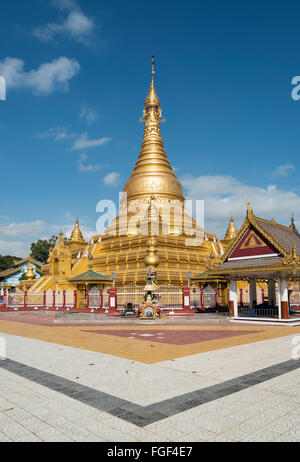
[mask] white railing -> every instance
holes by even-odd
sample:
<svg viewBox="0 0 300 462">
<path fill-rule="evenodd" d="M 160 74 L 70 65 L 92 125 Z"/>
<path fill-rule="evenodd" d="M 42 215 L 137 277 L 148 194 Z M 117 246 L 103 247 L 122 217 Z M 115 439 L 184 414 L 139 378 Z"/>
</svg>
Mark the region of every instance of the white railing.
<svg viewBox="0 0 300 462">
<path fill-rule="evenodd" d="M 30 293 L 25 292 L 7 293 L 3 296 L 3 303 L 0 307 L 15 308 L 27 308 L 31 309 L 44 307 L 48 309 L 53 307 L 60 308 L 73 308 L 76 302 L 76 298 L 75 291 L 70 289 L 65 292 L 61 290 L 54 292 L 50 290 L 42 293 Z"/>
<path fill-rule="evenodd" d="M 153 292 L 153 295 L 156 300 L 159 307 L 163 310 L 183 309 L 183 298 L 182 289 L 178 287 L 174 286 L 159 286 L 155 292 Z M 138 307 L 142 305 L 145 301 L 146 293 L 143 286 L 128 285 L 123 287 L 119 288 L 117 292 L 117 305 L 119 309 L 125 307 L 130 303 L 134 307 Z"/>
<path fill-rule="evenodd" d="M 293 290 L 290 296 L 290 304 L 291 306 L 300 307 L 300 291 L 298 290 Z"/>
<path fill-rule="evenodd" d="M 24 306 L 25 302 L 25 294 L 23 293 L 8 293 L 6 296 L 5 304 L 9 307 L 20 307 Z"/>
<path fill-rule="evenodd" d="M 104 289 L 103 292 L 103 308 L 108 309 L 109 307 L 109 289 Z"/>
<path fill-rule="evenodd" d="M 31 294 L 31 293 L 27 295 L 27 306 L 44 306 L 44 294 Z"/>
<path fill-rule="evenodd" d="M 125 307 L 130 303 L 135 307 L 137 307 L 143 303 L 144 301 L 145 292 L 143 287 L 132 284 L 133 285 L 129 285 L 118 288 L 117 293 L 117 308 L 121 308 Z"/>
<path fill-rule="evenodd" d="M 180 291 L 170 292 L 171 291 L 165 292 L 154 292 L 153 296 L 154 295 L 157 301 L 159 307 L 163 310 L 183 309 L 183 295 L 181 289 Z"/>
</svg>

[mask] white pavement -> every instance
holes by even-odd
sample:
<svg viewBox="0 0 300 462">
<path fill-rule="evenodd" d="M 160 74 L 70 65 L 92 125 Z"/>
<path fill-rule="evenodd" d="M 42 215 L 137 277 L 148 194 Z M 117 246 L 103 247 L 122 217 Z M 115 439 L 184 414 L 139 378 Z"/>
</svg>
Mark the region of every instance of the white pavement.
<svg viewBox="0 0 300 462">
<path fill-rule="evenodd" d="M 143 428 L 91 407 L 65 395 L 0 368 L 0 441 L 108 441 L 112 442 L 131 441 L 277 441 L 300 441 L 300 376 L 299 369 L 232 394 L 159 421 Z M 113 356 L 6 334 L 1 334 L 7 341 L 7 358 L 140 405 L 144 406 L 232 379 L 291 359 L 293 335 L 205 353 L 149 365 Z"/>
</svg>

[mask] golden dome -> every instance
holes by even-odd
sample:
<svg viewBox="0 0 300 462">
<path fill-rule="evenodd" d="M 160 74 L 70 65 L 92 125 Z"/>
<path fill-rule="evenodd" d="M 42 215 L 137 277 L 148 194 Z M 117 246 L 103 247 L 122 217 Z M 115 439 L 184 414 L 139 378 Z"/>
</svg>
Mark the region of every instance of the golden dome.
<svg viewBox="0 0 300 462">
<path fill-rule="evenodd" d="M 80 229 L 79 224 L 78 218 L 77 217 L 75 226 L 70 237 L 70 241 L 84 241 L 83 236 Z"/>
<path fill-rule="evenodd" d="M 229 225 L 224 239 L 227 240 L 231 240 L 235 238 L 237 234 L 238 231 L 234 224 L 234 221 L 232 216 L 231 215 L 230 223 Z"/>
<path fill-rule="evenodd" d="M 170 199 L 176 199 L 183 202 L 184 198 L 181 184 L 175 174 L 167 157 L 162 139 L 160 127 L 160 121 L 162 114 L 161 105 L 154 86 L 154 58 L 152 64 L 152 76 L 150 89 L 145 101 L 144 106 L 143 116 L 145 123 L 144 137 L 140 153 L 134 169 L 127 183 L 125 184 L 124 191 L 127 195 L 128 201 L 136 199 L 143 199 L 148 198 L 154 195 L 161 198 Z"/>
</svg>

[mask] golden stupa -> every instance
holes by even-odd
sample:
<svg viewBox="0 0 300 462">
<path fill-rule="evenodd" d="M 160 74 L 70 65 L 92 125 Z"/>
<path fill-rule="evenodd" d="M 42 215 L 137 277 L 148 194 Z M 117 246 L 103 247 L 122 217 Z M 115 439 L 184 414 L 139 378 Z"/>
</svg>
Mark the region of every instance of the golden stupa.
<svg viewBox="0 0 300 462">
<path fill-rule="evenodd" d="M 109 275 L 112 271 L 116 273 L 116 286 L 130 283 L 143 284 L 145 279 L 145 268 L 153 259 L 153 266 L 157 268 L 157 283 L 169 283 L 182 285 L 187 283 L 187 271 L 199 273 L 205 269 L 208 260 L 212 257 L 219 258 L 221 250 L 221 246 L 215 235 L 203 232 L 193 219 L 187 216 L 182 186 L 176 176 L 168 159 L 163 143 L 160 126 L 162 115 L 161 105 L 155 87 L 154 78 L 155 72 L 153 58 L 150 89 L 144 103 L 143 118 L 145 122 L 144 136 L 140 153 L 132 173 L 124 188 L 124 192 L 119 215 L 107 228 L 104 233 L 93 237 L 89 246 L 93 257 L 93 269 L 98 272 Z M 201 237 L 200 245 L 187 245 L 187 242 L 196 229 Z M 167 209 L 171 205 L 169 230 L 164 229 L 164 205 Z M 178 207 L 179 212 L 175 213 L 172 207 L 175 203 Z M 151 246 L 151 259 L 147 249 Z M 74 270 L 79 271 L 79 266 L 75 265 Z M 151 235 L 155 235 L 155 239 L 151 239 Z"/>
<path fill-rule="evenodd" d="M 232 220 L 228 231 L 224 240 L 220 242 L 214 234 L 206 233 L 188 214 L 181 184 L 175 174 L 167 157 L 162 138 L 160 126 L 162 115 L 161 105 L 155 88 L 154 77 L 154 59 L 152 59 L 152 72 L 150 88 L 144 104 L 143 116 L 145 124 L 144 135 L 141 150 L 131 175 L 125 186 L 118 217 L 107 227 L 103 234 L 96 235 L 88 243 L 84 241 L 77 218 L 74 229 L 69 240 L 64 242 L 62 236 L 50 254 L 48 262 L 43 268 L 45 275 L 33 288 L 33 290 L 42 290 L 74 287 L 71 279 L 91 270 L 108 278 L 113 271 L 116 276 L 116 287 L 133 283 L 144 286 L 147 266 L 155 268 L 158 284 L 168 284 L 183 286 L 188 282 L 188 271 L 197 274 L 203 272 L 210 263 L 218 260 L 236 231 Z M 167 213 L 170 217 L 169 225 L 165 225 Z M 190 237 L 196 233 L 196 238 Z"/>
</svg>

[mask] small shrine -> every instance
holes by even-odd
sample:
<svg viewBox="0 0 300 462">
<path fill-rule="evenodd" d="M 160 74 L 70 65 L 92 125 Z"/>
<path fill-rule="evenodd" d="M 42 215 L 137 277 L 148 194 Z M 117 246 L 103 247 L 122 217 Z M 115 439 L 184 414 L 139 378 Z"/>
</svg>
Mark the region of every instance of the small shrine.
<svg viewBox="0 0 300 462">
<path fill-rule="evenodd" d="M 155 319 L 160 317 L 160 310 L 157 304 L 158 301 L 154 291 L 157 291 L 158 287 L 156 283 L 156 273 L 152 271 L 151 266 L 148 270 L 147 282 L 145 288 L 145 300 L 139 310 L 139 319 Z"/>
</svg>

